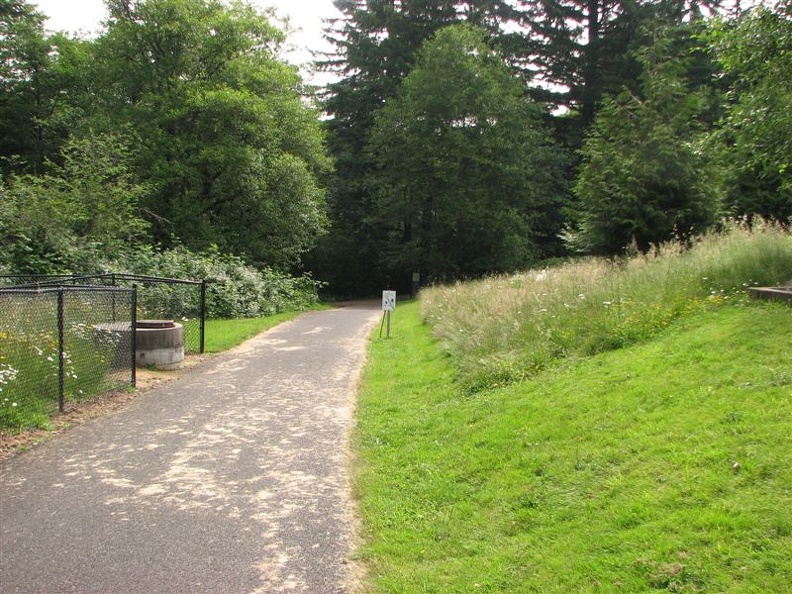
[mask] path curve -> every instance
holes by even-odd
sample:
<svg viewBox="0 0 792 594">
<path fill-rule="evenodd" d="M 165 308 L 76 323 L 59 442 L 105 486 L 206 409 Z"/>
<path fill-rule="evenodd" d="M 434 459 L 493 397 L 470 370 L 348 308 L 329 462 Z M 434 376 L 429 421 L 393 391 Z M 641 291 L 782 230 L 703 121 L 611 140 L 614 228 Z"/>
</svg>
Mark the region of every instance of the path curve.
<svg viewBox="0 0 792 594">
<path fill-rule="evenodd" d="M 0 471 L 0 593 L 192 594 L 279 593 L 347 594 L 356 590 L 356 571 L 349 558 L 354 546 L 354 516 L 349 497 L 348 436 L 353 420 L 355 387 L 364 361 L 366 339 L 381 314 L 375 302 L 305 314 L 208 361 L 182 378 L 140 396 L 116 414 L 81 425 L 31 451 L 4 462 Z"/>
</svg>

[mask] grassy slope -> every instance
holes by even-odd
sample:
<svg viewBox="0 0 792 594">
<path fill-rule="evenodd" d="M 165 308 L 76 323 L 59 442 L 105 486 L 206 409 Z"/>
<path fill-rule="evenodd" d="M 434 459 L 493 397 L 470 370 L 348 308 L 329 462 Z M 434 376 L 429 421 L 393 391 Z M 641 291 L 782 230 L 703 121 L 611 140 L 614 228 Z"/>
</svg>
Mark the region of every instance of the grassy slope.
<svg viewBox="0 0 792 594">
<path fill-rule="evenodd" d="M 374 340 L 360 400 L 356 441 L 360 465 L 356 485 L 368 538 L 360 553 L 370 569 L 370 592 L 735 592 L 792 592 L 792 311 L 786 306 L 740 301 L 692 314 L 674 324 L 649 343 L 566 363 L 522 384 L 468 395 L 455 384 L 453 369 L 419 318 L 416 305 L 399 306 L 392 340 Z"/>
</svg>

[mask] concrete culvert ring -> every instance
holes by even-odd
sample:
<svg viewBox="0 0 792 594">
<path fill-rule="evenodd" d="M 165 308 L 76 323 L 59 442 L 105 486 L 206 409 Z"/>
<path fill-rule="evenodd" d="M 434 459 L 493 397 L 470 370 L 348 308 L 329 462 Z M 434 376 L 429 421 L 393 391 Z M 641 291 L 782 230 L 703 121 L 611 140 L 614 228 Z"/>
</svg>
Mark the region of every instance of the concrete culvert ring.
<svg viewBox="0 0 792 594">
<path fill-rule="evenodd" d="M 165 370 L 178 368 L 184 359 L 184 347 L 183 326 L 171 320 L 138 320 L 136 324 L 136 366 L 141 367 L 153 366 Z"/>
</svg>

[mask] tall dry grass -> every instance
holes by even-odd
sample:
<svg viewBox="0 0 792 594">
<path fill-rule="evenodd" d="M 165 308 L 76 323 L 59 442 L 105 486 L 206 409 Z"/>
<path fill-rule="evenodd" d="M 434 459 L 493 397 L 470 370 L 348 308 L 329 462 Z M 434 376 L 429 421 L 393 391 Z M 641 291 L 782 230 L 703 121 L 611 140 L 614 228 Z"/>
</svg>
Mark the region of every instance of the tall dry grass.
<svg viewBox="0 0 792 594">
<path fill-rule="evenodd" d="M 421 292 L 421 313 L 458 366 L 461 381 L 472 391 L 522 380 L 567 357 L 584 356 L 646 340 L 688 312 L 737 299 L 751 286 L 773 286 L 792 280 L 792 237 L 788 231 L 769 226 L 754 227 L 752 231 L 738 224 L 724 231 L 703 236 L 690 248 L 671 243 L 660 247 L 650 254 L 615 260 L 587 258 L 556 267 L 425 289 Z"/>
</svg>

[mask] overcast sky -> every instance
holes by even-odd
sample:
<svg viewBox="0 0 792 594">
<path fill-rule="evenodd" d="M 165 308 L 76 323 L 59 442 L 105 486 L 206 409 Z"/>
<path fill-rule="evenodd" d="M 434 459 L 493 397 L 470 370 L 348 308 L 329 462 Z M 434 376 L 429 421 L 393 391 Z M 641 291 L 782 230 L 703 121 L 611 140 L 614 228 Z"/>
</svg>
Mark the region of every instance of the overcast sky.
<svg viewBox="0 0 792 594">
<path fill-rule="evenodd" d="M 262 8 L 274 6 L 279 14 L 290 18 L 291 28 L 298 30 L 289 37 L 288 43 L 295 49 L 283 57 L 300 66 L 311 61 L 310 51 L 328 49 L 322 38 L 323 19 L 340 16 L 330 0 L 249 0 L 251 4 Z M 50 18 L 45 24 L 47 30 L 90 33 L 99 29 L 101 21 L 107 17 L 103 0 L 30 0 L 32 4 L 36 4 L 41 12 Z"/>
</svg>

